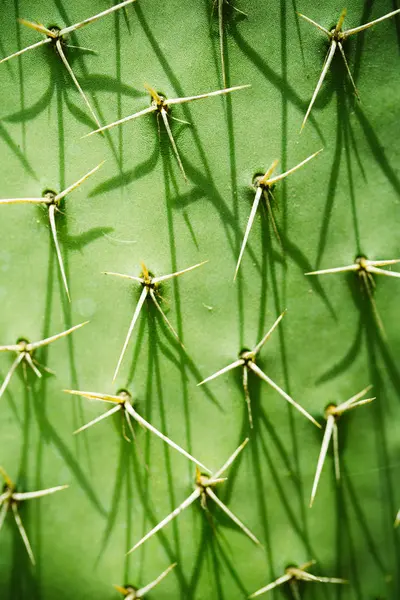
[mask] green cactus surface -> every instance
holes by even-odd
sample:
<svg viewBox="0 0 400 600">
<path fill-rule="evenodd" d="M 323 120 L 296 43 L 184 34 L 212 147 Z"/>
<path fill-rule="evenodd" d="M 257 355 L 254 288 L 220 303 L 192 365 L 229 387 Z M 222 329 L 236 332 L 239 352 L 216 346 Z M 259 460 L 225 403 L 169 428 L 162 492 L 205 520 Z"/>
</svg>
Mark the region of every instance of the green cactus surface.
<svg viewBox="0 0 400 600">
<path fill-rule="evenodd" d="M 138 0 L 66 36 L 63 51 L 101 127 L 150 107 L 153 98 L 167 98 L 150 113 L 89 137 L 99 127 L 57 52 L 57 38 L 0 65 L 0 199 L 43 198 L 43 203 L 0 203 L 0 345 L 21 345 L 0 353 L 0 386 L 16 367 L 0 401 L 0 462 L 5 483 L 0 502 L 0 599 L 9 600 L 134 599 L 169 568 L 167 575 L 145 597 L 163 600 L 242 600 L 284 575 L 287 568 L 315 561 L 306 571 L 286 571 L 288 581 L 259 597 L 275 599 L 396 600 L 400 597 L 400 538 L 394 522 L 400 507 L 400 377 L 399 264 L 354 263 L 358 257 L 379 261 L 400 258 L 399 79 L 400 14 L 346 38 L 336 33 L 331 41 L 299 12 L 332 31 L 344 7 L 340 2 L 307 0 Z M 47 38 L 17 20 L 26 19 L 57 32 L 111 7 L 113 0 L 1 0 L 0 58 Z M 397 0 L 347 0 L 344 31 L 398 10 Z M 258 184 L 273 162 L 279 160 L 272 179 L 324 149 L 286 178 L 265 185 L 236 277 L 235 270 Z M 134 412 L 215 474 L 245 440 L 249 439 L 218 485 L 208 487 L 211 475 L 136 422 Z M 338 432 L 340 480 L 336 479 L 332 439 L 312 507 L 308 506 L 326 425 Z M 337 49 L 303 130 L 299 132 L 331 45 L 341 42 L 361 100 L 357 100 L 342 54 Z M 158 533 L 128 553 L 152 529 L 197 489 L 199 497 Z M 253 423 L 251 428 L 243 383 L 243 363 L 204 384 L 197 384 L 244 356 Z M 148 291 L 114 381 L 113 376 L 142 288 Z M 369 403 L 338 415 L 334 408 L 368 387 Z M 167 105 L 170 101 L 236 86 L 252 86 L 201 100 Z M 69 389 L 121 397 L 122 404 L 108 404 L 65 392 Z M 252 370 L 254 364 L 309 414 L 309 419 Z M 53 212 L 70 301 L 63 282 L 49 218 Z M 47 345 L 28 346 L 88 321 L 83 327 Z M 24 499 L 24 493 L 61 486 L 69 487 L 42 498 Z M 22 519 L 36 565 L 32 563 L 17 527 L 16 514 Z M 258 541 L 257 545 L 217 504 L 221 500 Z M 256 356 L 248 354 L 284 312 L 283 317 Z M 324 275 L 306 273 L 356 264 L 362 268 Z M 100 165 L 83 183 L 58 201 L 57 195 Z M 114 407 L 113 414 L 78 434 L 72 433 Z M 179 154 L 181 169 L 163 120 L 163 109 Z M 348 583 L 315 582 L 305 574 L 344 580 Z M 156 283 L 158 278 L 204 263 L 191 271 Z M 112 276 L 105 271 L 143 278 L 143 282 Z"/>
</svg>

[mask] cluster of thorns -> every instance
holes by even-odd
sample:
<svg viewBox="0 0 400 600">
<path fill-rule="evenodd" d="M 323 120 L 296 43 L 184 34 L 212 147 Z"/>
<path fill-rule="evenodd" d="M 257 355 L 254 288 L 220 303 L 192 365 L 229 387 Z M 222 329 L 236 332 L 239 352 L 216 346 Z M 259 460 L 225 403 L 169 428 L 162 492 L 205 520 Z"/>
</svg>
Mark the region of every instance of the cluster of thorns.
<svg viewBox="0 0 400 600">
<path fill-rule="evenodd" d="M 160 117 L 165 128 L 179 168 L 186 182 L 187 177 L 171 128 L 170 119 L 180 120 L 171 115 L 172 106 L 226 94 L 252 87 L 248 85 L 226 87 L 224 48 L 223 6 L 228 0 L 216 0 L 218 7 L 221 64 L 224 88 L 198 95 L 171 99 L 165 97 L 149 86 L 145 86 L 150 95 L 150 106 L 110 124 L 102 126 L 69 63 L 65 49 L 71 46 L 66 41 L 67 35 L 136 1 L 126 0 L 83 21 L 64 28 L 50 27 L 20 19 L 22 24 L 45 36 L 41 40 L 2 59 L 1 63 L 44 45 L 52 44 L 98 127 L 87 136 L 106 131 L 145 115 L 155 114 L 158 122 Z M 110 404 L 111 408 L 74 432 L 79 433 L 118 412 L 123 416 L 123 436 L 128 441 L 135 437 L 132 419 L 197 465 L 194 491 L 171 513 L 134 545 L 129 552 L 135 550 L 198 499 L 205 510 L 210 499 L 236 524 L 239 529 L 257 545 L 261 545 L 258 539 L 222 501 L 214 491 L 215 487 L 226 481 L 224 474 L 248 443 L 248 438 L 237 448 L 220 469 L 214 472 L 148 422 L 135 410 L 133 399 L 128 391 L 122 389 L 115 395 L 76 390 L 63 390 L 67 393 Z M 236 368 L 241 368 L 243 389 L 248 412 L 249 426 L 254 427 L 248 381 L 249 373 L 255 375 L 271 387 L 316 427 L 321 428 L 321 424 L 262 370 L 256 363 L 257 356 L 284 316 L 283 312 L 261 340 L 250 350 L 242 350 L 237 359 L 197 384 L 202 385 Z M 142 262 L 141 275 L 135 276 L 107 271 L 105 274 L 127 279 L 141 286 L 141 292 L 114 372 L 113 383 L 117 377 L 134 328 L 146 299 L 150 299 L 182 349 L 186 351 L 177 333 L 161 306 L 160 286 L 166 282 L 200 267 L 209 261 L 205 261 L 170 274 L 154 276 Z M 338 420 L 345 412 L 371 402 L 376 398 L 364 397 L 372 386 L 367 387 L 339 405 L 329 404 L 325 410 L 326 423 L 310 499 L 310 508 L 314 502 L 322 470 L 331 440 L 333 444 L 334 466 L 336 481 L 340 479 Z M 369 23 L 343 31 L 346 10 L 342 12 L 336 26 L 329 30 L 304 15 L 299 15 L 328 36 L 329 47 L 322 71 L 302 124 L 303 129 L 337 50 L 339 50 L 357 98 L 359 95 L 346 58 L 343 45 L 347 38 L 399 13 L 397 9 Z M 280 175 L 273 175 L 278 163 L 274 161 L 264 174 L 254 180 L 255 196 L 234 273 L 236 279 L 260 202 L 264 199 L 278 243 L 282 244 L 272 208 L 273 192 L 275 185 L 316 157 L 321 149 Z M 58 194 L 48 189 L 41 197 L 1 199 L 0 204 L 29 204 L 45 206 L 48 211 L 50 226 L 63 285 L 69 301 L 70 293 L 56 226 L 56 216 L 63 200 L 101 168 L 102 162 Z M 85 322 L 45 339 L 32 343 L 25 339 L 19 339 L 16 344 L 0 346 L 0 352 L 11 352 L 16 356 L 0 388 L 0 399 L 6 390 L 15 371 L 22 364 L 24 380 L 28 386 L 27 367 L 38 377 L 42 377 L 41 369 L 53 373 L 34 358 L 36 351 L 76 331 L 89 322 Z M 36 561 L 17 507 L 21 502 L 55 493 L 69 487 L 64 485 L 31 492 L 18 492 L 14 483 L 1 466 L 0 473 L 4 480 L 4 487 L 0 497 L 0 530 L 10 509 L 12 513 L 32 564 Z M 398 263 L 400 259 L 375 261 L 359 255 L 353 264 L 310 272 L 307 276 L 352 272 L 356 273 L 366 291 L 379 327 L 383 332 L 383 327 L 373 298 L 375 274 L 400 278 L 400 273 L 381 268 Z M 347 583 L 344 579 L 320 577 L 311 574 L 306 570 L 316 562 L 311 561 L 298 567 L 290 566 L 281 577 L 252 594 L 251 599 L 286 583 L 290 584 L 294 598 L 299 599 L 298 582 Z M 141 598 L 158 584 L 177 564 L 173 564 L 153 581 L 141 589 L 130 586 L 114 586 L 129 600 Z M 400 523 L 400 510 L 395 523 Z"/>
</svg>

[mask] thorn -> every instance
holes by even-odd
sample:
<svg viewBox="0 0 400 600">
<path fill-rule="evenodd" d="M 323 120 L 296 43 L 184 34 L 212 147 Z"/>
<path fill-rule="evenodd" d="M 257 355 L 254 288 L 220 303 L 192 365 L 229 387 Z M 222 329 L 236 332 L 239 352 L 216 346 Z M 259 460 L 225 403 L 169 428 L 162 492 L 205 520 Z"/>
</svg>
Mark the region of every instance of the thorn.
<svg viewBox="0 0 400 600">
<path fill-rule="evenodd" d="M 234 369 L 239 366 L 243 366 L 246 362 L 242 359 L 238 359 L 229 365 L 223 368 L 218 371 L 197 384 L 197 386 L 200 386 L 211 381 L 221 375 Z"/>
<path fill-rule="evenodd" d="M 63 260 L 58 240 L 55 218 L 55 213 L 58 209 L 59 203 L 65 196 L 73 191 L 77 188 L 92 175 L 103 165 L 105 161 L 103 161 L 87 173 L 77 181 L 55 196 L 39 198 L 20 198 L 0 200 L 0 204 L 23 203 L 43 204 L 47 207 L 49 216 L 50 227 L 56 251 L 57 258 L 62 279 L 69 303 L 71 301 L 67 279 L 64 267 Z"/>
<path fill-rule="evenodd" d="M 278 164 L 278 160 L 275 160 L 263 176 L 258 182 L 255 197 L 247 224 L 234 275 L 234 282 L 237 276 L 248 239 L 255 217 L 263 191 L 268 190 L 271 186 L 295 172 L 319 154 L 323 150 L 321 149 L 316 152 L 299 163 L 284 173 L 274 177 L 270 177 Z M 278 235 L 278 241 L 280 241 L 279 234 Z"/>
<path fill-rule="evenodd" d="M 286 400 L 293 406 L 310 421 L 316 426 L 321 429 L 321 425 L 299 404 L 295 401 L 270 378 L 253 362 L 249 363 L 249 368 L 274 389 Z"/>
<path fill-rule="evenodd" d="M 82 27 L 92 23 L 98 20 L 103 17 L 113 13 L 113 12 L 117 11 L 126 6 L 133 3 L 136 0 L 126 0 L 113 6 L 93 16 L 88 18 L 83 21 L 78 23 L 64 28 L 60 31 L 60 35 L 63 36 L 72 32 Z"/>
<path fill-rule="evenodd" d="M 155 295 L 154 286 L 160 283 L 181 275 L 200 267 L 208 261 L 204 261 L 195 265 L 174 273 L 158 277 L 152 277 L 143 262 L 141 264 L 143 277 L 135 277 L 113 272 L 105 272 L 105 274 L 118 276 L 119 277 L 130 279 L 141 284 L 143 288 L 130 325 L 117 365 L 113 379 L 113 383 L 117 376 L 125 353 L 134 327 L 139 316 L 141 309 L 148 294 L 170 329 L 182 347 L 185 348 L 167 317 L 161 307 Z"/>
<path fill-rule="evenodd" d="M 72 333 L 87 324 L 90 321 L 86 321 L 75 326 L 67 330 L 34 343 L 26 343 L 0 347 L 0 351 L 8 351 L 17 352 L 17 356 L 6 376 L 0 389 L 0 399 L 9 383 L 13 374 L 17 368 L 19 364 L 23 361 L 29 365 L 38 377 L 42 375 L 35 365 L 31 355 L 34 351 Z"/>
<path fill-rule="evenodd" d="M 64 65 L 71 77 L 74 84 L 82 98 L 93 118 L 99 128 L 101 128 L 100 122 L 89 101 L 77 79 L 64 53 L 60 39 L 57 39 L 56 44 L 56 48 L 59 55 Z"/>
<path fill-rule="evenodd" d="M 171 106 L 225 94 L 230 93 L 251 87 L 251 85 L 245 85 L 235 86 L 228 88 L 194 96 L 179 98 L 167 99 L 160 96 L 153 87 L 146 84 L 144 86 L 149 93 L 153 102 L 151 106 L 133 114 L 107 125 L 99 128 L 82 137 L 87 137 L 97 133 L 102 132 L 116 126 L 121 125 L 129 121 L 154 112 L 158 112 L 161 116 L 165 127 L 177 161 L 184 178 L 187 182 L 187 177 L 182 163 L 178 149 L 172 134 L 168 119 L 167 108 Z"/>
<path fill-rule="evenodd" d="M 11 480 L 6 473 L 4 469 L 0 466 L 0 472 L 5 479 L 7 488 L 2 496 L 4 504 L 0 511 L 0 530 L 7 512 L 11 508 L 13 513 L 14 519 L 32 564 L 35 565 L 35 558 L 25 529 L 18 511 L 18 503 L 28 500 L 40 498 L 44 496 L 52 494 L 70 487 L 68 485 L 58 486 L 51 488 L 30 492 L 19 493 L 15 492 L 15 487 Z"/>
<path fill-rule="evenodd" d="M 376 24 L 394 16 L 397 14 L 400 14 L 400 8 L 390 12 L 383 16 L 368 23 L 355 28 L 350 29 L 344 32 L 345 37 L 349 37 L 349 36 L 360 32 L 375 25 Z"/>
<path fill-rule="evenodd" d="M 188 507 L 203 495 L 209 487 L 218 484 L 220 475 L 229 467 L 248 442 L 248 437 L 235 451 L 219 471 L 210 477 L 202 475 L 196 466 L 196 489 L 173 511 L 159 523 L 130 549 L 127 554 L 130 554 L 164 527 Z M 232 520 L 238 525 L 238 521 L 245 529 L 246 535 L 254 536 L 250 539 L 259 543 L 257 539 L 229 510 L 225 505 L 221 505 L 219 498 L 217 503 Z M 207 493 L 215 502 L 214 494 Z"/>
<path fill-rule="evenodd" d="M 81 140 L 82 139 L 89 137 L 97 133 L 101 133 L 115 127 L 135 119 L 141 116 L 155 112 L 158 108 L 154 106 L 151 106 L 147 108 L 114 122 L 81 136 Z"/>
<path fill-rule="evenodd" d="M 324 81 L 326 75 L 332 62 L 334 56 L 336 51 L 337 46 L 337 42 L 333 39 L 331 41 L 329 50 L 326 56 L 325 63 L 313 94 L 305 116 L 301 126 L 300 133 L 302 132 L 305 126 L 315 101 Z"/>
<path fill-rule="evenodd" d="M 394 523 L 394 527 L 397 528 L 399 526 L 400 522 L 400 510 L 399 510 L 396 516 L 396 518 Z"/>
<path fill-rule="evenodd" d="M 28 343 L 26 347 L 27 351 L 30 352 L 36 349 L 50 344 L 62 338 L 67 336 L 88 324 L 91 321 L 85 321 L 66 330 L 57 334 L 34 343 Z"/>
<path fill-rule="evenodd" d="M 210 487 L 206 487 L 206 493 L 219 507 L 248 537 L 257 545 L 261 546 L 260 542 L 257 538 L 230 510 L 218 497 L 213 491 Z"/>
<path fill-rule="evenodd" d="M 177 565 L 177 563 L 176 562 L 171 565 L 153 581 L 144 587 L 140 589 L 136 592 L 136 597 L 137 599 L 141 598 L 160 583 Z"/>
<path fill-rule="evenodd" d="M 337 481 L 340 479 L 339 449 L 337 423 L 337 418 L 345 412 L 371 402 L 374 398 L 361 399 L 372 387 L 368 386 L 360 392 L 353 396 L 348 400 L 336 406 L 332 404 L 327 407 L 325 414 L 327 422 L 319 456 L 311 494 L 310 507 L 311 508 L 315 499 L 319 481 L 324 463 L 332 436 L 333 435 L 335 476 Z"/>
<path fill-rule="evenodd" d="M 255 598 L 275 588 L 288 582 L 295 583 L 298 581 L 314 582 L 339 584 L 348 583 L 346 580 L 335 578 L 317 577 L 305 571 L 316 563 L 315 559 L 310 561 L 298 567 L 289 567 L 285 570 L 285 574 L 266 586 L 253 593 L 249 598 Z"/>
<path fill-rule="evenodd" d="M 312 108 L 329 68 L 336 50 L 339 47 L 345 66 L 347 72 L 358 99 L 360 99 L 359 94 L 357 89 L 347 61 L 343 47 L 342 42 L 352 35 L 360 32 L 382 21 L 400 13 L 400 9 L 397 9 L 377 19 L 361 26 L 354 28 L 342 31 L 343 23 L 347 13 L 345 8 L 339 18 L 336 26 L 333 31 L 329 31 L 308 17 L 300 13 L 297 14 L 326 34 L 330 42 L 330 47 L 319 79 L 311 100 L 301 127 L 300 132 L 301 133 L 305 125 Z"/>
<path fill-rule="evenodd" d="M 55 201 L 58 202 L 73 191 L 82 185 L 86 180 L 100 169 L 104 164 L 107 160 L 102 160 L 99 164 L 89 171 L 79 179 L 64 190 L 55 196 Z"/>
<path fill-rule="evenodd" d="M 132 334 L 135 325 L 140 313 L 142 307 L 147 297 L 149 291 L 149 287 L 144 287 L 138 301 L 137 305 L 132 318 L 125 340 L 113 377 L 113 383 L 114 383 L 118 375 L 121 364 Z"/>
<path fill-rule="evenodd" d="M 53 42 L 62 61 L 72 78 L 74 83 L 88 108 L 100 128 L 101 126 L 91 106 L 75 76 L 64 54 L 61 41 L 63 37 L 72 32 L 120 9 L 135 1 L 136 0 L 127 0 L 117 5 L 112 6 L 105 10 L 76 24 L 61 29 L 57 34 L 40 24 L 33 23 L 24 19 L 17 19 L 20 23 L 48 37 L 19 51 L 1 60 L 0 63 L 7 61 L 35 48 L 48 43 Z"/>
<path fill-rule="evenodd" d="M 134 419 L 141 425 L 149 431 L 157 436 L 174 449 L 180 453 L 205 471 L 211 474 L 211 470 L 204 465 L 181 447 L 166 436 L 148 422 L 140 415 L 135 411 L 131 404 L 127 401 L 125 404 L 125 408 L 129 415 Z"/>
</svg>

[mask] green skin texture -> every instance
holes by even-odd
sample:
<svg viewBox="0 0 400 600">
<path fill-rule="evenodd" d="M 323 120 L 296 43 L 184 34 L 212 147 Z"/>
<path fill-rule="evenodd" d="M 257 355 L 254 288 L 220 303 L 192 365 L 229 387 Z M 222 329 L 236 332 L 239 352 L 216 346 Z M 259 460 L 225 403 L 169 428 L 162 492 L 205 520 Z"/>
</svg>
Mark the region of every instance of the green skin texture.
<svg viewBox="0 0 400 600">
<path fill-rule="evenodd" d="M 399 534 L 392 525 L 400 503 L 399 452 L 400 334 L 398 314 L 399 280 L 378 278 L 375 299 L 388 335 L 383 342 L 355 277 L 337 274 L 313 279 L 303 276 L 309 270 L 351 264 L 360 251 L 373 260 L 400 257 L 398 229 L 400 190 L 398 163 L 399 31 L 393 18 L 353 38 L 344 47 L 363 102 L 358 106 L 338 52 L 302 135 L 299 129 L 321 69 L 328 43 L 323 34 L 296 16 L 295 9 L 331 28 L 343 7 L 335 1 L 236 1 L 248 18 L 226 15 L 228 84 L 253 86 L 224 99 L 214 98 L 176 108 L 173 114 L 192 123 L 191 127 L 171 122 L 190 183 L 183 182 L 163 126 L 159 142 L 154 114 L 111 131 L 109 136 L 80 139 L 95 126 L 66 72 L 47 45 L 0 68 L 0 197 L 40 196 L 44 189 L 63 189 L 106 158 L 101 170 L 67 198 L 57 223 L 73 301 L 69 306 L 62 288 L 46 214 L 34 206 L 1 206 L 0 287 L 0 344 L 14 343 L 21 335 L 35 341 L 88 319 L 91 324 L 37 354 L 58 376 L 30 377 L 27 390 L 19 370 L 0 403 L 0 461 L 23 492 L 68 483 L 69 490 L 20 506 L 38 566 L 32 568 L 10 514 L 0 534 L 0 598 L 18 599 L 118 598 L 112 583 L 144 586 L 175 560 L 179 565 L 148 597 L 161 599 L 242 599 L 281 575 L 286 566 L 316 559 L 315 574 L 350 579 L 350 586 L 303 584 L 302 598 L 398 599 Z M 72 66 L 104 125 L 149 105 L 142 83 L 148 83 L 168 97 L 197 94 L 222 88 L 216 16 L 211 17 L 211 1 L 141 0 L 128 9 L 129 29 L 122 11 L 79 31 L 74 41 L 99 51 L 99 56 L 73 54 Z M 269 387 L 250 376 L 254 423 L 251 439 L 218 494 L 264 544 L 260 550 L 216 509 L 211 508 L 213 528 L 197 503 L 127 558 L 128 549 L 192 492 L 194 465 L 136 426 L 140 449 L 122 440 L 119 414 L 74 438 L 71 432 L 109 407 L 63 394 L 64 387 L 112 394 L 126 386 L 137 399 L 138 412 L 215 471 L 249 433 L 239 369 L 199 388 L 197 382 L 236 359 L 242 347 L 252 347 L 286 307 L 287 315 L 259 355 L 258 365 L 322 423 L 325 405 L 344 401 L 370 383 L 377 401 L 344 416 L 339 423 L 343 479 L 340 489 L 335 485 L 332 454 L 328 454 L 313 509 L 308 505 L 322 434 Z M 108 1 L 3 1 L 1 51 L 4 56 L 41 38 L 15 22 L 18 16 L 64 27 L 110 6 Z M 174 340 L 150 302 L 145 304 L 115 386 L 112 376 L 138 296 L 136 285 L 100 274 L 106 270 L 139 275 L 141 259 L 156 276 L 208 259 L 210 263 L 163 286 L 163 306 L 188 350 L 192 363 Z M 293 166 L 323 146 L 325 152 L 276 187 L 277 220 L 286 252 L 285 261 L 263 208 L 258 212 L 236 284 L 232 279 L 253 196 L 251 178 L 279 157 L 278 173 Z M 361 0 L 348 0 L 345 27 L 354 27 L 394 10 L 390 0 L 365 8 Z M 2 379 L 11 365 L 12 356 L 2 354 L 0 368 Z M 264 597 L 289 599 L 287 587 Z"/>
</svg>

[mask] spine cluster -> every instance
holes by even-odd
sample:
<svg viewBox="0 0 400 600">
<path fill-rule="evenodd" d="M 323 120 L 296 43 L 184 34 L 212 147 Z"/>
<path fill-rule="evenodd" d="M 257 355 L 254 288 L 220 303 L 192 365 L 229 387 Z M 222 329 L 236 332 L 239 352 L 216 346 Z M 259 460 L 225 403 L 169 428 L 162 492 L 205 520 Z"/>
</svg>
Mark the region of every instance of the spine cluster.
<svg viewBox="0 0 400 600">
<path fill-rule="evenodd" d="M 303 417 L 314 427 L 324 430 L 310 501 L 310 508 L 314 502 L 325 459 L 331 442 L 333 447 L 335 477 L 339 482 L 341 474 L 339 455 L 340 444 L 338 423 L 344 414 L 353 409 L 371 403 L 375 398 L 366 396 L 371 386 L 365 387 L 347 400 L 343 399 L 337 404 L 328 403 L 325 409 L 323 425 L 301 404 L 272 379 L 257 363 L 258 355 L 283 318 L 283 312 L 251 350 L 238 349 L 237 357 L 232 356 L 232 362 L 200 381 L 198 385 L 212 385 L 211 381 L 231 371 L 241 370 L 243 397 L 247 406 L 249 434 L 217 472 L 212 470 L 144 418 L 136 408 L 133 396 L 125 389 L 110 394 L 103 391 L 62 390 L 69 394 L 104 403 L 108 410 L 74 432 L 79 433 L 117 413 L 122 415 L 121 435 L 129 441 L 135 436 L 133 422 L 137 423 L 195 464 L 194 491 L 140 540 L 133 540 L 130 552 L 134 551 L 194 503 L 198 501 L 204 510 L 213 502 L 249 540 L 262 548 L 263 543 L 245 523 L 246 515 L 237 516 L 219 497 L 215 490 L 227 480 L 226 473 L 255 433 L 249 378 L 257 377 L 297 411 L 296 416 Z M 22 19 L 21 23 L 42 36 L 40 40 L 0 60 L 0 64 L 46 45 L 53 48 L 60 60 L 60 68 L 64 68 L 79 93 L 84 108 L 97 126 L 85 136 L 99 135 L 143 117 L 156 120 L 158 126 L 165 129 L 176 164 L 185 183 L 191 182 L 174 131 L 173 120 L 179 121 L 175 109 L 182 104 L 200 101 L 213 101 L 214 97 L 245 94 L 251 86 L 246 82 L 231 87 L 227 86 L 224 22 L 226 0 L 218 0 L 217 16 L 219 25 L 222 89 L 203 91 L 187 97 L 167 98 L 155 87 L 146 86 L 150 101 L 134 113 L 108 124 L 102 124 L 85 92 L 85 81 L 79 81 L 68 59 L 69 35 L 119 10 L 127 11 L 136 0 L 127 0 L 73 25 L 59 28 Z M 188 351 L 163 307 L 162 289 L 176 278 L 204 268 L 213 268 L 211 260 L 192 265 L 182 265 L 181 270 L 165 274 L 153 273 L 143 262 L 137 275 L 106 271 L 106 275 L 122 278 L 141 291 L 119 356 L 115 360 L 113 383 L 117 378 L 143 307 L 150 301 L 184 355 Z M 278 164 L 277 159 L 251 182 L 255 194 L 233 276 L 235 281 L 243 267 L 249 236 L 260 204 L 264 201 L 273 230 L 283 251 L 285 247 L 274 216 L 274 191 L 281 181 L 309 163 L 313 164 L 321 148 L 283 173 L 273 174 Z M 57 231 L 57 216 L 60 211 L 68 211 L 68 196 L 100 170 L 102 163 L 94 167 L 62 191 L 46 190 L 42 197 L 20 197 L 0 199 L 0 209 L 6 210 L 5 204 L 42 205 L 47 212 L 60 274 L 68 301 L 73 301 Z M 317 277 L 327 274 L 355 273 L 361 290 L 365 292 L 379 335 L 385 337 L 385 329 L 374 299 L 375 277 L 381 275 L 399 278 L 400 273 L 384 268 L 399 263 L 398 259 L 374 260 L 358 255 L 352 264 L 315 270 L 304 275 Z M 360 26 L 348 30 L 343 29 L 346 12 L 342 12 L 335 27 L 331 30 L 304 15 L 299 15 L 328 37 L 329 46 L 322 71 L 301 126 L 305 126 L 336 52 L 342 56 L 346 71 L 357 97 L 358 93 L 345 52 L 345 43 L 348 38 L 400 13 L 398 9 Z M 0 387 L 0 398 L 11 384 L 14 373 L 21 368 L 26 385 L 28 368 L 39 378 L 49 369 L 37 361 L 35 354 L 37 350 L 73 333 L 89 323 L 84 322 L 37 342 L 21 339 L 0 347 L 0 352 L 11 353 L 15 357 Z M 0 497 L 0 530 L 8 512 L 12 513 L 31 561 L 35 563 L 34 552 L 18 511 L 19 503 L 60 491 L 68 487 L 63 485 L 35 491 L 19 491 L 4 468 L 0 467 L 5 487 Z M 281 577 L 252 593 L 250 597 L 256 597 L 282 585 L 289 585 L 295 598 L 299 598 L 298 582 L 346 584 L 346 579 L 312 575 L 308 571 L 316 561 L 312 560 L 300 566 L 289 566 Z M 141 598 L 164 579 L 176 565 L 172 564 L 160 575 L 145 587 L 137 588 L 130 585 L 116 586 L 116 590 L 130 600 Z M 128 18 L 134 18 L 134 11 Z"/>
</svg>

